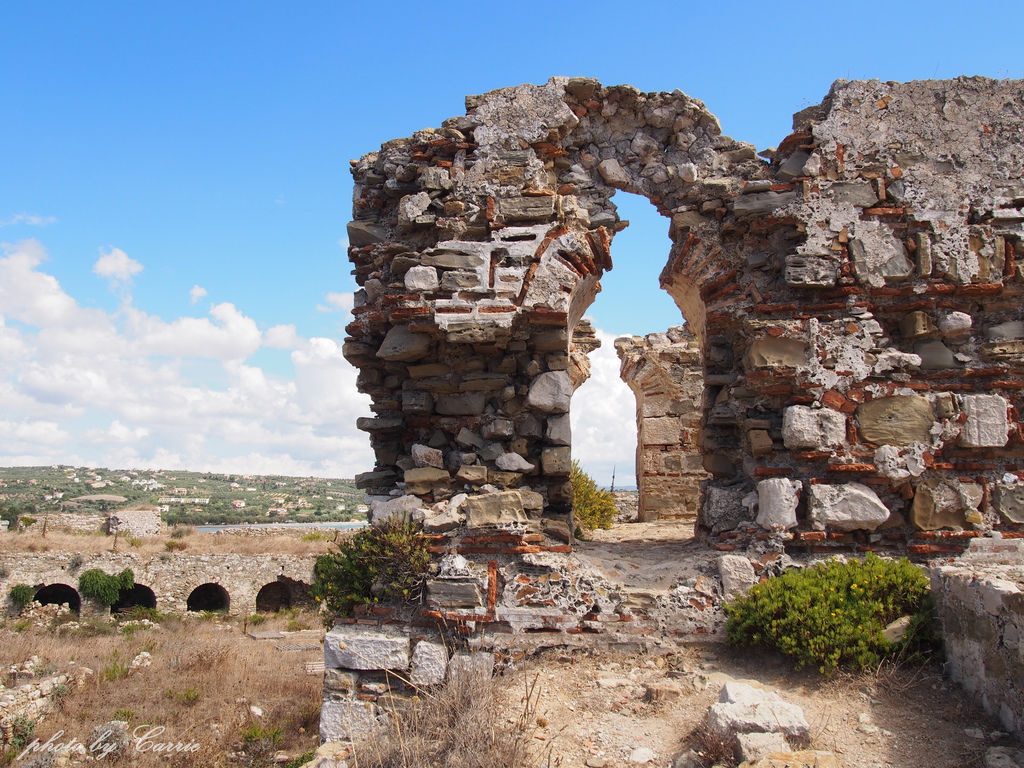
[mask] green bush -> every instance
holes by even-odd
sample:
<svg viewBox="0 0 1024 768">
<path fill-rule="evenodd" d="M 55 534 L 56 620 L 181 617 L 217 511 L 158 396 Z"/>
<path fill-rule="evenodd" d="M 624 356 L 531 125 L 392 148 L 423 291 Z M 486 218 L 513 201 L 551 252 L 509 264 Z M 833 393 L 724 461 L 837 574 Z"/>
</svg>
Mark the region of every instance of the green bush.
<svg viewBox="0 0 1024 768">
<path fill-rule="evenodd" d="M 8 596 L 15 609 L 19 611 L 29 604 L 34 599 L 35 593 L 35 589 L 30 585 L 18 583 L 14 585 L 10 588 Z"/>
<path fill-rule="evenodd" d="M 350 615 L 356 605 L 380 602 L 415 602 L 420 599 L 430 562 L 430 555 L 427 543 L 413 522 L 406 520 L 391 520 L 380 526 L 369 526 L 338 543 L 337 551 L 319 556 L 314 567 L 314 581 L 310 590 L 315 600 L 328 608 L 328 622 L 337 614 Z"/>
<path fill-rule="evenodd" d="M 858 669 L 877 666 L 882 659 L 891 657 L 924 660 L 939 648 L 934 628 L 928 577 L 905 558 L 898 561 L 882 559 L 870 554 L 864 561 L 819 563 L 805 570 L 792 570 L 753 586 L 747 595 L 726 606 L 728 640 L 736 645 L 765 645 L 794 657 L 798 668 L 813 663 L 822 674 L 829 674 L 839 667 Z M 913 619 L 902 640 L 889 644 L 882 632 L 888 624 L 907 614 Z"/>
<path fill-rule="evenodd" d="M 611 528 L 616 514 L 616 509 L 611 492 L 598 488 L 595 481 L 583 470 L 577 461 L 573 461 L 570 478 L 573 492 L 573 510 L 576 523 L 584 529 L 591 530 L 596 528 L 607 529 Z"/>
<path fill-rule="evenodd" d="M 134 586 L 134 578 L 132 570 L 127 568 L 116 576 L 111 576 L 99 569 L 89 569 L 81 574 L 78 581 L 78 590 L 82 596 L 93 600 L 109 608 L 118 600 L 121 590 L 130 589 Z"/>
</svg>

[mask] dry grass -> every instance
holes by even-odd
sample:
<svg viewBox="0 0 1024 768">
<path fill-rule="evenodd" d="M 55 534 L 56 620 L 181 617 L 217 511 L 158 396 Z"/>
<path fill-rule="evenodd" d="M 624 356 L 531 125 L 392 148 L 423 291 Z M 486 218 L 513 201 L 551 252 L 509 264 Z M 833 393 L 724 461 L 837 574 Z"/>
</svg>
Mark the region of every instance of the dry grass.
<svg viewBox="0 0 1024 768">
<path fill-rule="evenodd" d="M 53 672 L 84 667 L 94 670 L 83 686 L 68 694 L 61 710 L 48 715 L 36 728 L 35 734 L 42 742 L 63 728 L 65 740 L 73 736 L 86 743 L 93 727 L 114 719 L 128 720 L 130 730 L 142 725 L 161 726 L 165 729 L 155 741 L 198 743 L 198 752 L 171 757 L 130 747 L 122 763 L 145 768 L 170 764 L 208 768 L 240 764 L 228 758 L 230 752 L 244 750 L 251 754 L 241 764 L 267 765 L 277 749 L 296 756 L 317 746 L 321 677 L 304 674 L 304 662 L 322 659 L 322 651 L 276 651 L 272 641 L 254 641 L 242 634 L 240 625 L 198 618 L 166 619 L 160 630 L 141 630 L 128 637 L 118 634 L 92 635 L 88 632 L 69 633 L 54 637 L 48 630 L 15 630 L 13 620 L 0 627 L 0 642 L 6 659 L 21 661 L 37 654 Z M 142 650 L 152 654 L 151 666 L 120 674 Z M 246 744 L 242 735 L 258 733 L 253 724 L 274 737 Z M 316 616 L 309 616 L 308 625 L 317 626 Z M 258 707 L 262 715 L 254 715 L 249 706 Z"/>
<path fill-rule="evenodd" d="M 350 764 L 354 768 L 492 768 L 538 764 L 536 758 L 530 762 L 530 743 L 536 700 L 533 683 L 525 690 L 517 717 L 509 717 L 506 703 L 509 693 L 499 681 L 464 675 L 431 692 L 394 707 L 395 712 L 381 728 L 354 744 Z"/>
<path fill-rule="evenodd" d="M 113 551 L 143 555 L 155 555 L 169 551 L 169 546 L 186 554 L 261 554 L 266 553 L 304 555 L 317 555 L 329 551 L 334 541 L 350 535 L 350 531 L 339 530 L 336 536 L 329 532 L 325 538 L 308 537 L 308 531 L 275 535 L 243 535 L 193 532 L 181 537 L 166 536 L 135 538 L 119 536 L 115 544 L 115 537 L 102 534 L 77 534 L 59 531 L 50 531 L 44 536 L 36 532 L 28 532 L 0 537 L 0 552 L 78 552 L 84 555 L 105 553 Z"/>
</svg>

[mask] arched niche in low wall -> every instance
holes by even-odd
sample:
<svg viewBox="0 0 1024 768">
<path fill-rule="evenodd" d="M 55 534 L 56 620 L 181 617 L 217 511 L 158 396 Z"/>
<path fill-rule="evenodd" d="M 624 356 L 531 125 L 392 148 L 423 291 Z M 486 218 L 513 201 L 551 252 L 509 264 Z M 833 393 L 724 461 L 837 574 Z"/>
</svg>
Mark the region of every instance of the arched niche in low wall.
<svg viewBox="0 0 1024 768">
<path fill-rule="evenodd" d="M 221 584 L 211 583 L 205 583 L 196 587 L 189 593 L 186 604 L 187 610 L 200 612 L 207 611 L 220 611 L 227 612 L 230 607 L 230 597 L 228 592 Z"/>
<path fill-rule="evenodd" d="M 52 583 L 38 587 L 34 596 L 34 601 L 44 605 L 50 604 L 67 605 L 73 612 L 79 612 L 81 608 L 81 598 L 77 590 L 69 585 L 61 583 Z"/>
<path fill-rule="evenodd" d="M 726 137 L 702 103 L 681 93 L 649 93 L 581 78 L 554 78 L 543 86 L 519 86 L 467 98 L 467 112 L 354 161 L 354 219 L 349 226 L 349 254 L 359 286 L 343 353 L 360 371 L 358 386 L 371 396 L 373 416 L 358 420 L 376 451 L 376 468 L 357 479 L 370 493 L 389 494 L 398 487 L 429 502 L 486 485 L 539 491 L 546 512 L 564 512 L 569 502 L 570 395 L 585 373 L 586 327 L 579 321 L 597 293 L 619 220 L 610 199 L 615 189 L 643 195 L 668 219 L 672 244 L 659 283 L 677 303 L 697 346 L 706 388 L 699 410 L 701 471 L 698 524 L 705 530 L 797 528 L 808 542 L 860 532 L 1013 528 L 1024 522 L 1020 373 L 1024 370 L 1024 284 L 1017 260 L 1024 237 L 1024 154 L 1019 128 L 1024 115 L 1022 83 L 971 78 L 910 83 L 837 82 L 822 104 L 795 115 L 794 130 L 761 160 L 752 146 Z M 677 419 L 653 426 L 681 433 L 685 426 Z"/>
<path fill-rule="evenodd" d="M 136 583 L 133 587 L 121 590 L 117 601 L 111 607 L 111 613 L 117 613 L 130 611 L 133 607 L 150 608 L 157 608 L 157 602 L 156 595 L 150 587 L 142 584 Z"/>
</svg>

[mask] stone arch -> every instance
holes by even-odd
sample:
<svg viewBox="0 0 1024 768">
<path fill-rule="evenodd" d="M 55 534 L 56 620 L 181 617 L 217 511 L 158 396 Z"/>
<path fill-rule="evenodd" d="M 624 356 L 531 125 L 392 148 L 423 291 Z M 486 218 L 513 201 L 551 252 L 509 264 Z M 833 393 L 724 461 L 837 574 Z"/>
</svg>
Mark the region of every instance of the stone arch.
<svg viewBox="0 0 1024 768">
<path fill-rule="evenodd" d="M 133 587 L 121 590 L 118 599 L 111 607 L 111 613 L 117 613 L 130 611 L 133 607 L 150 608 L 155 609 L 157 606 L 157 600 L 155 594 L 151 588 L 142 584 L 136 583 Z"/>
<path fill-rule="evenodd" d="M 374 416 L 358 422 L 371 436 L 377 466 L 357 481 L 376 495 L 402 489 L 426 507 L 462 490 L 525 488 L 538 493 L 545 513 L 566 512 L 569 500 L 569 398 L 587 367 L 572 346 L 587 339 L 580 320 L 611 263 L 609 245 L 620 224 L 610 199 L 616 188 L 645 196 L 670 222 L 671 251 L 659 283 L 671 294 L 698 341 L 709 391 L 702 404 L 704 466 L 708 469 L 698 523 L 707 530 L 769 531 L 810 547 L 823 540 L 862 544 L 883 521 L 910 536 L 914 529 L 1013 527 L 1024 521 L 1014 473 L 1024 472 L 1019 414 L 1024 407 L 1017 379 L 1024 349 L 1020 251 L 1024 244 L 1019 125 L 1024 113 L 1021 82 L 970 78 L 912 83 L 837 82 L 823 102 L 794 116 L 794 131 L 760 161 L 753 146 L 725 137 L 704 105 L 680 92 L 651 94 L 581 78 L 555 78 L 541 86 L 524 85 L 466 98 L 467 113 L 384 146 L 353 164 L 355 186 L 349 255 L 360 287 L 343 353 L 360 369 L 358 387 L 371 396 Z"/>
<path fill-rule="evenodd" d="M 277 580 L 266 584 L 262 586 L 256 596 L 255 605 L 257 612 L 275 612 L 311 603 L 309 585 L 304 582 L 291 579 L 285 576 L 279 576 Z"/>
<path fill-rule="evenodd" d="M 230 605 L 230 597 L 228 591 L 220 584 L 209 582 L 198 586 L 191 591 L 187 599 L 186 605 L 188 611 L 217 611 L 228 612 Z"/>
<path fill-rule="evenodd" d="M 81 598 L 77 590 L 67 584 L 59 583 L 51 583 L 38 587 L 33 600 L 43 605 L 51 604 L 66 605 L 74 612 L 79 612 L 81 607 Z"/>
<path fill-rule="evenodd" d="M 377 469 L 358 478 L 362 486 L 381 493 L 404 481 L 406 491 L 428 499 L 442 498 L 458 485 L 512 487 L 527 485 L 541 491 L 547 511 L 566 510 L 570 499 L 569 394 L 586 377 L 585 349 L 592 336 L 580 319 L 599 291 L 601 274 L 612 267 L 609 247 L 620 222 L 611 199 L 617 189 L 644 196 L 670 221 L 671 251 L 660 281 L 705 345 L 709 298 L 716 299 L 730 278 L 729 254 L 713 253 L 720 222 L 703 197 L 712 180 L 730 173 L 733 185 L 766 173 L 750 146 L 722 136 L 716 120 L 701 103 L 681 93 L 647 95 L 628 87 L 602 88 L 594 81 L 557 78 L 543 86 L 522 86 L 467 99 L 470 115 L 448 121 L 439 132 L 388 145 L 356 164 L 356 219 L 349 227 L 352 257 L 361 286 L 344 354 L 361 369 L 359 386 L 373 398 L 376 417 L 358 423 L 370 434 L 377 458 Z"/>
</svg>

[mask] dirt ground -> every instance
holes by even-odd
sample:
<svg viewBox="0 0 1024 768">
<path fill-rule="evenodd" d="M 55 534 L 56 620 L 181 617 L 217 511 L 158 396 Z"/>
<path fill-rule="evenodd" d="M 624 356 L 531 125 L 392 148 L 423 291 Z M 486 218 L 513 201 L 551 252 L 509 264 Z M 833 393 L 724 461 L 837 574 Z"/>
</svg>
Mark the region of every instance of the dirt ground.
<svg viewBox="0 0 1024 768">
<path fill-rule="evenodd" d="M 635 766 L 634 750 L 646 747 L 655 753 L 648 766 L 671 766 L 674 759 L 693 745 L 687 738 L 703 724 L 726 679 L 749 680 L 777 691 L 786 701 L 801 706 L 812 731 L 811 747 L 834 752 L 845 768 L 979 768 L 988 747 L 1013 742 L 935 668 L 884 668 L 876 674 L 838 674 L 826 679 L 815 672 L 793 672 L 790 663 L 774 653 L 741 653 L 727 646 L 712 645 L 667 656 L 568 653 L 551 650 L 527 660 L 506 678 L 509 712 L 519 712 L 528 686 L 535 681 L 534 739 L 538 766 L 612 768 Z"/>
</svg>

